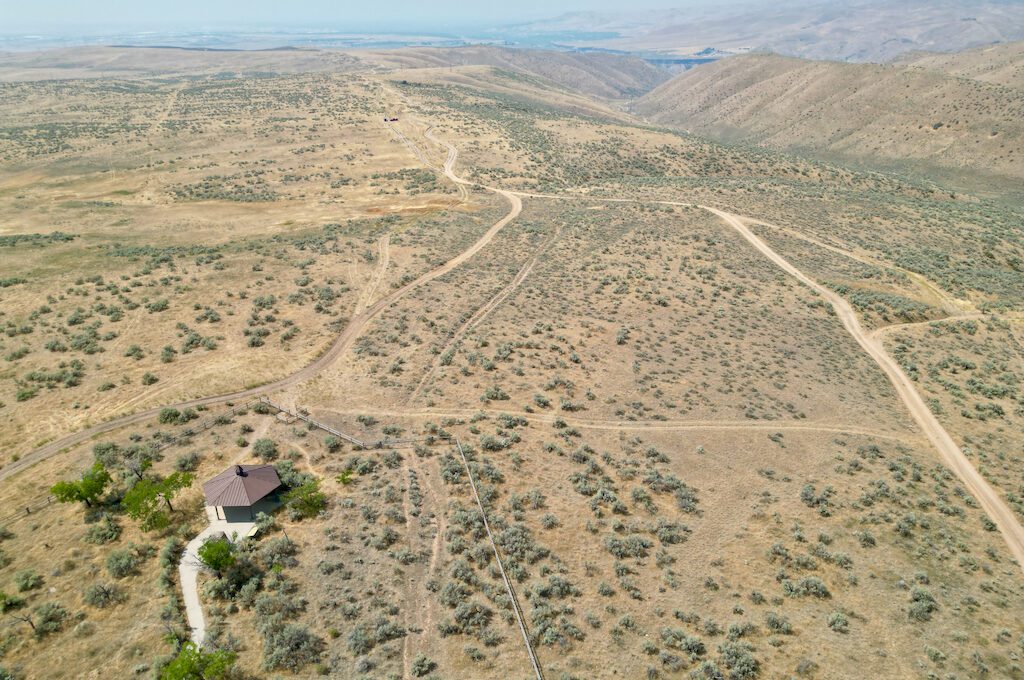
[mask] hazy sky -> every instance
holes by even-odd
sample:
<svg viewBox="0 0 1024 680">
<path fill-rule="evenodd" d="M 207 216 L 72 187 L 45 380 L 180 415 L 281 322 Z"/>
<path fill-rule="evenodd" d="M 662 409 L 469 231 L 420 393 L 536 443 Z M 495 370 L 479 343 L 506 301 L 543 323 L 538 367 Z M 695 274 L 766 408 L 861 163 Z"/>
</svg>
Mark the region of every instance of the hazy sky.
<svg viewBox="0 0 1024 680">
<path fill-rule="evenodd" d="M 703 4 L 711 0 L 479 0 L 472 2 L 464 0 L 123 0 L 0 0 L 0 34 L 15 31 L 88 31 L 124 28 L 157 30 L 190 27 L 296 26 L 341 29 L 435 27 L 478 27 L 553 16 L 567 11 L 631 11 Z"/>
</svg>

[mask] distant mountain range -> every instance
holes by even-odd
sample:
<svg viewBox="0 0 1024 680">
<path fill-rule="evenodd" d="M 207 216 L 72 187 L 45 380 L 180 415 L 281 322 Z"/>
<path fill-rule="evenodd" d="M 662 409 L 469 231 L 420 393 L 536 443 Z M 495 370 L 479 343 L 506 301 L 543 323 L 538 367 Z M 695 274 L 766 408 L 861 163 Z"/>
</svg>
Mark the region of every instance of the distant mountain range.
<svg viewBox="0 0 1024 680">
<path fill-rule="evenodd" d="M 746 2 L 725 2 L 696 8 L 610 14 L 589 12 L 565 14 L 557 18 L 510 27 L 508 35 L 537 43 L 545 36 L 562 36 L 561 45 L 581 49 L 594 49 L 653 54 L 688 56 L 709 49 L 723 53 L 770 51 L 789 56 L 846 61 L 888 61 L 908 51 L 952 52 L 990 44 L 1024 39 L 1024 3 L 1019 0 L 855 0 L 851 2 L 779 0 L 771 3 L 751 0 Z"/>
<path fill-rule="evenodd" d="M 196 48 L 259 49 L 287 46 L 326 48 L 392 48 L 410 46 L 455 47 L 473 45 L 498 45 L 631 54 L 657 60 L 704 58 L 758 51 L 815 59 L 862 62 L 885 62 L 911 51 L 954 52 L 995 43 L 1024 40 L 1024 0 L 795 0 L 705 0 L 681 9 L 609 13 L 577 12 L 537 21 L 504 26 L 455 30 L 448 27 L 423 28 L 420 32 L 377 33 L 328 26 L 309 30 L 280 28 L 232 30 L 118 32 L 84 35 L 0 35 L 0 51 L 18 51 L 87 45 L 179 46 Z"/>
</svg>

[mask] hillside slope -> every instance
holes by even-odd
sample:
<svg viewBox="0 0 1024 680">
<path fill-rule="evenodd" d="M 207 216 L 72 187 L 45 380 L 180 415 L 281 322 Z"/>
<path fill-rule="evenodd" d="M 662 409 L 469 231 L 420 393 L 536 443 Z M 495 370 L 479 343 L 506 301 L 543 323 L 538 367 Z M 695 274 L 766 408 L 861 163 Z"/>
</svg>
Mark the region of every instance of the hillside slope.
<svg viewBox="0 0 1024 680">
<path fill-rule="evenodd" d="M 896 63 L 922 68 L 941 71 L 947 74 L 1020 89 L 1024 89 L 1024 41 L 994 45 L 958 53 L 910 53 L 900 58 Z"/>
<path fill-rule="evenodd" d="M 743 55 L 695 68 L 662 85 L 635 103 L 634 110 L 652 122 L 677 127 L 726 141 L 846 158 L 888 162 L 914 162 L 954 169 L 967 169 L 1013 177 L 1024 177 L 1024 92 L 1018 89 L 949 75 L 940 71 L 902 65 L 849 64 L 810 61 L 771 55 Z"/>
<path fill-rule="evenodd" d="M 129 78 L 187 74 L 192 76 L 231 73 L 243 74 L 348 72 L 365 68 L 354 56 L 338 51 L 288 48 L 260 50 L 210 50 L 167 47 L 89 46 L 31 52 L 0 52 L 0 81 L 18 81 L 112 77 Z"/>
<path fill-rule="evenodd" d="M 464 66 L 487 66 L 537 77 L 574 92 L 606 100 L 621 100 L 645 94 L 668 78 L 667 73 L 638 58 L 607 54 L 561 52 L 561 51 L 514 49 L 491 47 L 467 47 L 463 48 L 409 48 L 400 50 L 357 53 L 359 58 L 392 69 L 450 68 Z"/>
<path fill-rule="evenodd" d="M 267 50 L 207 50 L 166 47 L 82 47 L 34 52 L 0 53 L 0 81 L 15 81 L 107 77 L 142 77 L 168 75 L 240 73 L 244 74 L 339 73 L 375 70 L 456 70 L 475 67 L 487 67 L 537 80 L 542 87 L 551 87 L 602 100 L 627 100 L 643 95 L 669 78 L 671 74 L 638 58 L 611 54 L 589 54 L 547 50 L 532 50 L 477 46 L 462 48 L 406 48 L 386 51 L 297 49 L 286 48 Z"/>
</svg>

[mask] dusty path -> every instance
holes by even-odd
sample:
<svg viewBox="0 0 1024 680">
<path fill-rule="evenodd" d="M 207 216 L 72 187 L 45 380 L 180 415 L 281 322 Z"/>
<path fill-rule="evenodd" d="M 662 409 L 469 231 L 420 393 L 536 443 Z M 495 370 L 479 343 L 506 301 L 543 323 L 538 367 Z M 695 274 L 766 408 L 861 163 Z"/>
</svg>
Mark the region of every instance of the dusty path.
<svg viewBox="0 0 1024 680">
<path fill-rule="evenodd" d="M 769 432 L 822 432 L 843 435 L 857 435 L 906 443 L 915 439 L 915 433 L 878 430 L 850 425 L 822 423 L 800 423 L 791 421 L 711 420 L 644 421 L 587 419 L 573 417 L 561 412 L 532 413 L 513 409 L 491 409 L 475 408 L 456 409 L 443 407 L 434 409 L 427 408 L 387 409 L 374 408 L 374 414 L 381 417 L 431 419 L 449 418 L 468 419 L 482 413 L 489 416 L 510 415 L 520 417 L 532 423 L 552 425 L 558 420 L 579 429 L 620 431 L 624 430 L 647 431 L 740 431 L 745 430 Z M 346 416 L 357 416 L 365 413 L 367 409 L 335 409 L 323 408 L 324 412 Z"/>
<path fill-rule="evenodd" d="M 509 201 L 510 210 L 504 217 L 493 225 L 469 248 L 445 263 L 393 291 L 354 316 L 335 340 L 316 360 L 292 374 L 264 385 L 219 395 L 197 398 L 173 404 L 166 404 L 112 419 L 58 439 L 37 449 L 0 469 L 0 481 L 17 473 L 70 447 L 116 429 L 145 421 L 158 415 L 162 408 L 171 407 L 181 409 L 218 404 L 230 401 L 241 401 L 284 389 L 313 378 L 348 350 L 370 321 L 384 310 L 417 288 L 452 271 L 473 257 L 491 241 L 497 233 L 522 212 L 522 202 L 519 196 L 501 189 L 492 189 Z M 450 180 L 460 185 L 474 185 L 455 174 L 454 165 L 457 159 L 457 150 L 448 144 L 449 154 L 442 171 Z"/>
<path fill-rule="evenodd" d="M 844 327 L 886 374 L 914 419 L 937 450 L 943 460 L 956 474 L 998 527 L 1019 565 L 1024 569 L 1024 530 L 1011 509 L 997 492 L 974 467 L 928 408 L 908 377 L 879 341 L 865 332 L 850 304 L 839 295 L 811 279 L 773 250 L 750 230 L 739 217 L 714 208 L 704 207 L 732 227 L 752 245 L 780 268 L 816 292 L 830 302 Z"/>
<path fill-rule="evenodd" d="M 390 261 L 390 235 L 386 233 L 378 242 L 378 265 L 372 274 L 368 283 L 363 289 L 356 304 L 355 311 L 356 315 L 360 314 L 366 310 L 372 302 L 374 296 L 388 268 Z"/>
<path fill-rule="evenodd" d="M 441 172 L 454 182 L 459 194 L 459 198 L 455 204 L 465 202 L 469 197 L 467 186 L 474 185 L 474 183 L 463 180 L 448 172 L 453 167 L 458 154 L 457 150 L 452 145 L 446 145 L 448 154 L 443 167 L 439 167 L 427 157 L 425 151 L 421 148 L 398 128 L 389 122 L 385 126 L 393 132 L 406 147 L 427 167 L 437 172 Z M 438 144 L 438 139 L 431 136 L 432 126 L 426 126 L 423 136 Z M 491 190 L 498 192 L 495 188 Z"/>
<path fill-rule="evenodd" d="M 183 604 L 192 642 L 199 646 L 203 645 L 206 635 L 206 625 L 198 590 L 198 576 L 203 567 L 198 556 L 198 550 L 210 535 L 211 537 L 218 529 L 211 525 L 198 534 L 187 544 L 179 565 L 179 576 L 183 597 Z"/>
<path fill-rule="evenodd" d="M 482 306 L 464 323 L 452 334 L 408 398 L 406 403 L 410 403 L 418 399 L 427 384 L 440 367 L 443 355 L 457 345 L 464 335 L 478 325 L 516 290 L 529 275 L 542 253 L 557 237 L 560 232 L 557 228 L 555 233 L 541 244 L 532 256 L 517 273 L 510 283 L 503 288 Z"/>
<path fill-rule="evenodd" d="M 890 333 L 920 327 L 924 327 L 936 324 L 966 320 L 986 318 L 984 313 L 972 313 L 970 314 L 959 314 L 953 316 L 916 322 L 900 323 L 879 327 L 868 332 L 868 335 L 873 338 L 880 338 Z"/>
</svg>

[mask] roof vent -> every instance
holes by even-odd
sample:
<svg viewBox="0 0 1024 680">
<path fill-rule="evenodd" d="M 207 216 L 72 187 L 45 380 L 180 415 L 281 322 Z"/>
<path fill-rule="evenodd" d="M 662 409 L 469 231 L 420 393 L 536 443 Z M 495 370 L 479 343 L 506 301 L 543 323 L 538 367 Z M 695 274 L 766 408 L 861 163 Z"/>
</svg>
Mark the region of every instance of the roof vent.
<svg viewBox="0 0 1024 680">
<path fill-rule="evenodd" d="M 245 476 L 245 472 L 242 466 L 243 465 L 236 465 L 236 475 L 239 476 Z"/>
</svg>

